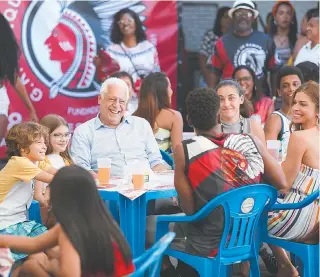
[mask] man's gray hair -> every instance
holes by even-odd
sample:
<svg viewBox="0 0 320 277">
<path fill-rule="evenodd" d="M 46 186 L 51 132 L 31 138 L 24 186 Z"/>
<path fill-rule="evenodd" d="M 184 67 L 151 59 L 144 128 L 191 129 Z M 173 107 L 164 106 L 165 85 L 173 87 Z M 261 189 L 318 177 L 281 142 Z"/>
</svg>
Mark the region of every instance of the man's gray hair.
<svg viewBox="0 0 320 277">
<path fill-rule="evenodd" d="M 118 84 L 122 86 L 125 90 L 126 96 L 126 103 L 129 99 L 129 89 L 126 83 L 121 79 L 113 77 L 109 78 L 102 83 L 100 90 L 100 95 L 103 100 L 104 96 L 108 94 L 108 88 L 110 85 L 114 85 Z"/>
</svg>

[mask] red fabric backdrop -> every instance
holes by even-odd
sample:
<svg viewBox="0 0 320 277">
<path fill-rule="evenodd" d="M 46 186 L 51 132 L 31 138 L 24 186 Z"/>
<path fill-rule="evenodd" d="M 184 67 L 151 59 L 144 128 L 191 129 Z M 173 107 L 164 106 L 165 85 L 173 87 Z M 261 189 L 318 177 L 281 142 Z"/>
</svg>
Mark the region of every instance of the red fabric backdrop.
<svg viewBox="0 0 320 277">
<path fill-rule="evenodd" d="M 177 83 L 177 65 L 178 33 L 176 1 L 123 1 L 119 2 L 105 1 L 26 1 L 12 0 L 10 1 L 0 1 L 0 10 L 5 16 L 11 25 L 21 48 L 20 71 L 20 76 L 35 107 L 39 118 L 49 113 L 56 113 L 64 117 L 69 122 L 71 131 L 79 124 L 95 116 L 98 111 L 97 101 L 98 85 L 94 79 L 95 73 L 95 68 L 92 64 L 92 59 L 96 52 L 96 43 L 110 43 L 108 30 L 112 22 L 112 15 L 122 8 L 128 7 L 138 12 L 144 23 L 149 40 L 157 46 L 161 70 L 167 73 L 174 89 Z M 14 90 L 8 85 L 7 89 L 11 104 L 9 110 L 9 128 L 14 124 L 28 119 L 28 111 Z M 0 145 L 0 158 L 5 156 L 5 144 L 4 139 Z M 173 99 L 173 106 L 176 107 L 176 98 L 174 94 Z"/>
</svg>

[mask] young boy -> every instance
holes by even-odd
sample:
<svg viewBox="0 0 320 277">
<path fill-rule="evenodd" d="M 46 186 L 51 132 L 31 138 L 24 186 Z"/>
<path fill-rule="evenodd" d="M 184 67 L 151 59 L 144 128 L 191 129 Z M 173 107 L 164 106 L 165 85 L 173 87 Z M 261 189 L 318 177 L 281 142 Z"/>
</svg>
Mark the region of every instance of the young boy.
<svg viewBox="0 0 320 277">
<path fill-rule="evenodd" d="M 266 140 L 281 140 L 281 152 L 282 160 L 284 160 L 286 156 L 287 148 L 290 135 L 290 131 L 289 127 L 291 122 L 291 114 L 290 105 L 294 91 L 304 82 L 302 73 L 299 68 L 292 66 L 288 66 L 280 69 L 277 78 L 277 93 L 282 99 L 282 104 L 280 110 L 272 113 L 268 118 L 264 127 L 265 136 Z"/>
<path fill-rule="evenodd" d="M 7 153 L 9 160 L 7 164 L 0 172 L 0 234 L 9 234 L 32 237 L 39 235 L 47 230 L 40 224 L 33 221 L 28 221 L 28 210 L 33 198 L 33 183 L 35 179 L 43 182 L 50 183 L 56 170 L 44 162 L 45 155 L 47 147 L 46 142 L 48 135 L 47 129 L 39 124 L 31 122 L 16 124 L 9 131 L 6 138 L 7 149 Z M 28 255 L 20 253 L 13 253 L 13 259 L 18 260 L 25 258 Z"/>
</svg>

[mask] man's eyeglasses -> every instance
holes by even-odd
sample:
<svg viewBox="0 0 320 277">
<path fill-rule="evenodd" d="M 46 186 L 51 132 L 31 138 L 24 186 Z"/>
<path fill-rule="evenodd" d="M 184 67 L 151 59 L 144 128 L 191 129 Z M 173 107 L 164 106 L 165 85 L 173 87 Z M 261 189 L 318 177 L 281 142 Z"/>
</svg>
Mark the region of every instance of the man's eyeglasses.
<svg viewBox="0 0 320 277">
<path fill-rule="evenodd" d="M 239 83 L 243 81 L 243 82 L 247 82 L 252 81 L 252 77 L 250 76 L 244 76 L 246 77 L 238 78 L 235 80 Z"/>
<path fill-rule="evenodd" d="M 71 133 L 69 132 L 65 133 L 57 133 L 51 134 L 52 137 L 56 139 L 60 139 L 61 140 L 62 138 L 69 139 L 71 135 Z"/>
<path fill-rule="evenodd" d="M 250 18 L 253 17 L 253 13 L 250 11 L 235 11 L 234 14 L 235 17 L 246 17 Z"/>
<path fill-rule="evenodd" d="M 120 25 L 130 24 L 134 22 L 134 19 L 130 18 L 129 18 L 125 20 L 120 20 L 117 22 L 119 26 Z"/>
</svg>

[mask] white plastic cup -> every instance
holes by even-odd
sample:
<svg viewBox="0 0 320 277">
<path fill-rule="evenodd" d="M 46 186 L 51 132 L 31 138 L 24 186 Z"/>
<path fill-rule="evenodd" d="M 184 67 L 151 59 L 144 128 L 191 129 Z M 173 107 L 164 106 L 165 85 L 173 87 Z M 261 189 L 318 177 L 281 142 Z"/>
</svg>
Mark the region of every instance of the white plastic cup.
<svg viewBox="0 0 320 277">
<path fill-rule="evenodd" d="M 109 158 L 98 158 L 97 160 L 98 168 L 110 168 L 111 166 L 111 159 Z"/>
<path fill-rule="evenodd" d="M 280 156 L 281 142 L 280 140 L 268 140 L 267 143 L 267 148 L 270 154 L 278 161 L 279 161 Z"/>
</svg>

